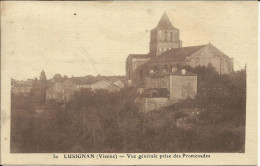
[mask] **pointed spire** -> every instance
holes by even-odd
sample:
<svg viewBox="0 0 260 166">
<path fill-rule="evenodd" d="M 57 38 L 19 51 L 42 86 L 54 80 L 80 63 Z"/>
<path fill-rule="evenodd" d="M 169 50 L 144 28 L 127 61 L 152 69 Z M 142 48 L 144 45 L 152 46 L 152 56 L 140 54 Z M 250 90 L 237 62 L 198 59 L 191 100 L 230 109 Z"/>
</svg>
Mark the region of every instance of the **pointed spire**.
<svg viewBox="0 0 260 166">
<path fill-rule="evenodd" d="M 170 29 L 174 28 L 171 23 L 165 11 L 159 22 L 157 25 L 157 28 Z"/>
</svg>

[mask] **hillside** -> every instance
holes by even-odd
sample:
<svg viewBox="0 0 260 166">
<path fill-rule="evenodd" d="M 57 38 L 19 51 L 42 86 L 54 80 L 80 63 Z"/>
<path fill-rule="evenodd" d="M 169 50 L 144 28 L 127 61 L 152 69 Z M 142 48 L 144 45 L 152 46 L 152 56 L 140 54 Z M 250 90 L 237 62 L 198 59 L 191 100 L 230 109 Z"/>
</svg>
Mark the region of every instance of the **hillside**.
<svg viewBox="0 0 260 166">
<path fill-rule="evenodd" d="M 34 152 L 80 152 L 85 153 L 100 152 L 106 152 L 139 153 L 144 152 L 148 153 L 157 152 L 157 153 L 176 152 L 245 152 L 246 98 L 246 70 L 241 70 L 229 75 L 219 75 L 209 68 L 202 67 L 193 69 L 187 67 L 187 69 L 198 75 L 198 94 L 196 99 L 187 99 L 180 102 L 158 110 L 151 111 L 145 114 L 139 111 L 135 101 L 137 95 L 135 89 L 131 88 L 125 88 L 118 92 L 110 92 L 103 90 L 99 90 L 94 92 L 89 90 L 81 90 L 74 95 L 74 99 L 64 108 L 60 105 L 54 102 L 46 102 L 44 111 L 35 111 L 29 103 L 32 103 L 35 99 L 29 96 L 20 98 L 12 97 L 12 105 L 11 152 L 23 152 L 27 153 Z M 16 103 L 25 104 L 25 107 L 22 107 Z M 216 89 L 216 82 L 218 87 L 222 89 Z"/>
</svg>

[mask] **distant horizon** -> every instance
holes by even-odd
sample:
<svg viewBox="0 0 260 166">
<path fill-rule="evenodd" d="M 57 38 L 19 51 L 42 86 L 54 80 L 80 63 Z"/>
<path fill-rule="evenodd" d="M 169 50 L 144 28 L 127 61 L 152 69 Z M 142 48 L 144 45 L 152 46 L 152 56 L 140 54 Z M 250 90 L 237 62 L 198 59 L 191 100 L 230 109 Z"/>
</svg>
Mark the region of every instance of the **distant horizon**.
<svg viewBox="0 0 260 166">
<path fill-rule="evenodd" d="M 112 76 L 119 77 L 125 77 L 125 75 L 103 75 L 97 74 L 99 75 L 90 75 L 80 76 L 76 76 L 72 75 L 72 76 L 65 75 L 61 75 L 62 77 L 67 76 L 69 78 L 75 77 L 74 78 L 80 77 L 84 77 L 91 76 L 96 77 L 100 75 L 100 76 L 105 77 L 114 77 Z M 33 79 L 37 78 L 39 80 L 41 70 L 39 73 L 39 76 L 31 78 L 27 78 L 20 80 L 21 79 L 16 79 L 12 77 L 10 78 L 15 80 L 18 81 L 27 81 L 29 79 Z M 54 74 L 52 77 L 48 77 L 45 71 L 43 70 L 45 73 L 47 80 L 49 80 L 53 79 L 54 75 L 59 74 L 59 73 Z"/>
</svg>

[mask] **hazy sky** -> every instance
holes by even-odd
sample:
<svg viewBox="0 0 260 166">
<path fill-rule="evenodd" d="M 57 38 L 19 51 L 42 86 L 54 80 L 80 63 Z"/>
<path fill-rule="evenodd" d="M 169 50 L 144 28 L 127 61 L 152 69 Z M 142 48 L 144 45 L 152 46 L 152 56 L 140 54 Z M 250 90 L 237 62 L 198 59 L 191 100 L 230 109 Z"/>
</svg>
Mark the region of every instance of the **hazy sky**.
<svg viewBox="0 0 260 166">
<path fill-rule="evenodd" d="M 48 78 L 52 78 L 54 74 L 59 73 L 63 75 L 74 76 L 97 75 L 125 75 L 125 60 L 129 53 L 149 53 L 149 46 L 150 30 L 156 26 L 164 12 L 166 12 L 172 23 L 176 28 L 180 29 L 180 38 L 183 42 L 183 47 L 188 46 L 206 44 L 210 42 L 229 56 L 234 58 L 235 69 L 239 69 L 245 66 L 248 58 L 257 54 L 257 2 L 250 2 L 234 1 L 228 2 L 224 1 L 218 2 L 185 2 L 181 1 L 173 2 L 149 2 L 145 1 L 139 2 L 122 1 L 112 2 L 85 2 L 81 1 L 73 2 L 65 2 L 61 1 L 55 2 L 47 1 L 41 2 L 37 1 L 10 2 L 3 2 L 1 19 L 2 33 L 2 63 L 11 70 L 11 76 L 16 79 L 22 79 L 38 77 L 43 68 Z"/>
</svg>

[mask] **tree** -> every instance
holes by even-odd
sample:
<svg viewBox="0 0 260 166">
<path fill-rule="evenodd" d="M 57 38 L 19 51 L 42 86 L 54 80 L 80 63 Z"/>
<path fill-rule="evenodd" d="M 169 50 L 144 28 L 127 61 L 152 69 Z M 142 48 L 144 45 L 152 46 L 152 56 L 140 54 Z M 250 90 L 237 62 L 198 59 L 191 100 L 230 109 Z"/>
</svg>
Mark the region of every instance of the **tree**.
<svg viewBox="0 0 260 166">
<path fill-rule="evenodd" d="M 60 74 L 55 74 L 53 78 L 54 82 L 57 82 L 62 81 L 63 78 L 62 77 Z M 65 76 L 64 75 L 64 77 L 65 77 Z"/>
<path fill-rule="evenodd" d="M 44 71 L 42 70 L 41 74 L 40 75 L 39 80 L 36 78 L 34 79 L 33 84 L 32 92 L 31 96 L 33 100 L 32 101 L 34 106 L 36 105 L 40 106 L 38 105 L 43 105 L 45 103 L 46 99 L 47 82 L 47 79 Z"/>
</svg>

